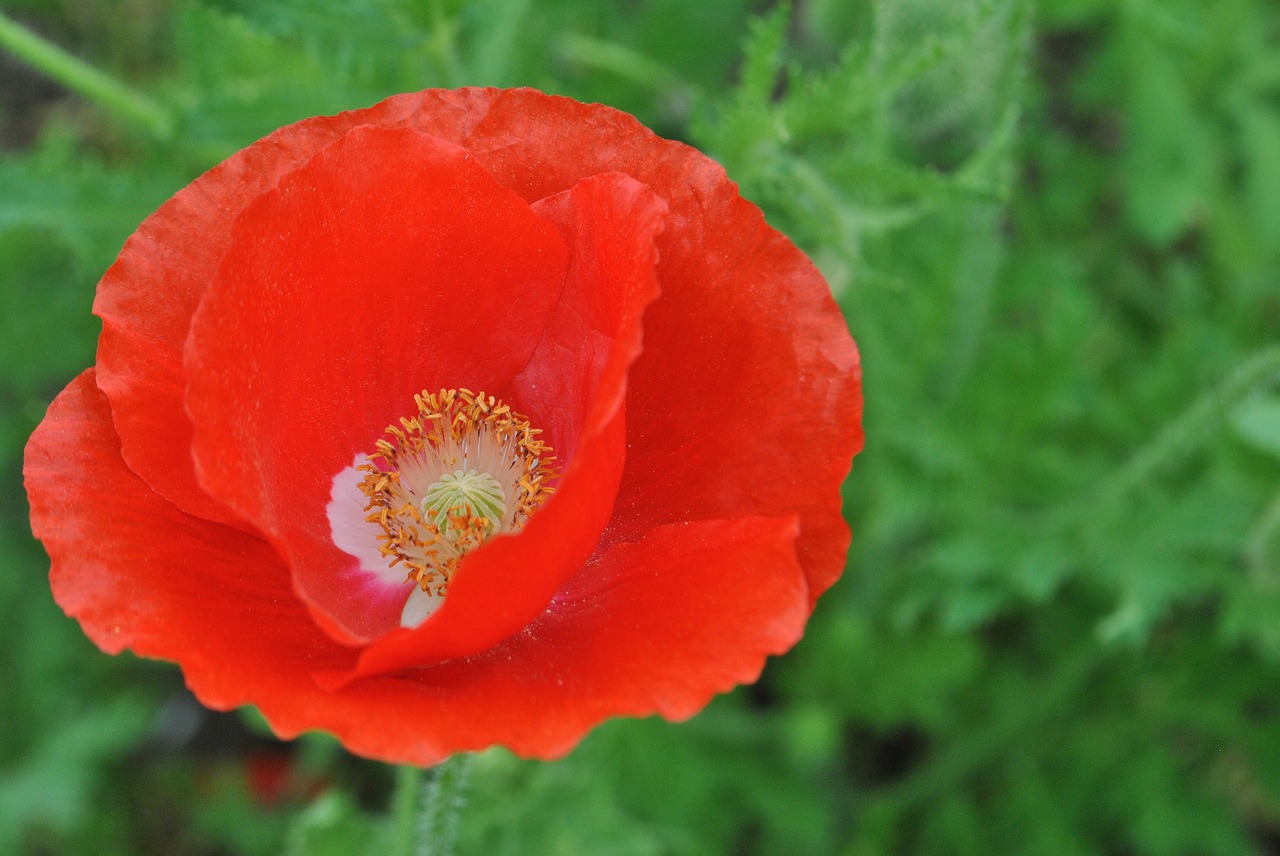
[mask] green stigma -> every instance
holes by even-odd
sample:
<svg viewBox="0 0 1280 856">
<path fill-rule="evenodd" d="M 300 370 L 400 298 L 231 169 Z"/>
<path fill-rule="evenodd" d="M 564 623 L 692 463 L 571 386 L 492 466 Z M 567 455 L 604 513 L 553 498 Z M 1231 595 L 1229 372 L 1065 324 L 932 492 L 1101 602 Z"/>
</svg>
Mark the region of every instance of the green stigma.
<svg viewBox="0 0 1280 856">
<path fill-rule="evenodd" d="M 459 469 L 450 474 L 445 474 L 428 488 L 421 503 L 421 510 L 424 515 L 435 512 L 434 520 L 441 534 L 446 537 L 459 535 L 449 515 L 465 514 L 485 518 L 484 536 L 490 535 L 502 524 L 506 511 L 506 499 L 500 483 L 488 473 Z"/>
</svg>

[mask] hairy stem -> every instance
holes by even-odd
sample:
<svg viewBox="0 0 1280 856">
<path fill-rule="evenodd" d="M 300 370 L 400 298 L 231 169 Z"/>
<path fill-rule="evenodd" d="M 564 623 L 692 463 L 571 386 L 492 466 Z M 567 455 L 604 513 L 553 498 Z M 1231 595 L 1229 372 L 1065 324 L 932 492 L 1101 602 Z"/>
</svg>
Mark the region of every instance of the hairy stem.
<svg viewBox="0 0 1280 856">
<path fill-rule="evenodd" d="M 438 766 L 423 795 L 419 827 L 419 843 L 418 856 L 453 856 L 460 814 L 465 802 L 465 789 L 470 760 L 468 756 L 459 754 L 451 757 Z"/>
</svg>

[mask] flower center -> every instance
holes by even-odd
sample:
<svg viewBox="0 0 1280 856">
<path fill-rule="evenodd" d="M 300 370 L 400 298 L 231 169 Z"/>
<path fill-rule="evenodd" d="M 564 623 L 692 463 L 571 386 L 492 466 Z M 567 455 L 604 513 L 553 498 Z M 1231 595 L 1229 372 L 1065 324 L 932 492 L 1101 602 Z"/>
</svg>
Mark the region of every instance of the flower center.
<svg viewBox="0 0 1280 856">
<path fill-rule="evenodd" d="M 443 520 L 439 526 L 441 535 L 456 541 L 461 533 L 449 523 L 449 515 L 460 513 L 464 510 L 483 521 L 485 537 L 493 532 L 498 521 L 504 520 L 507 500 L 500 484 L 491 474 L 459 469 L 450 474 L 446 474 L 428 488 L 420 505 L 421 512 L 438 523 Z"/>
<path fill-rule="evenodd" d="M 431 599 L 443 598 L 452 574 L 464 556 L 494 535 L 521 530 L 530 516 L 554 491 L 550 484 L 556 477 L 551 449 L 536 436 L 542 432 L 497 398 L 465 389 L 447 389 L 433 395 L 425 391 L 415 397 L 418 414 L 386 429 L 386 436 L 376 442 L 376 451 L 357 469 L 364 474 L 359 488 L 368 499 L 366 521 L 380 525 L 379 548 L 392 567 L 402 563 L 407 569 L 406 579 Z"/>
</svg>

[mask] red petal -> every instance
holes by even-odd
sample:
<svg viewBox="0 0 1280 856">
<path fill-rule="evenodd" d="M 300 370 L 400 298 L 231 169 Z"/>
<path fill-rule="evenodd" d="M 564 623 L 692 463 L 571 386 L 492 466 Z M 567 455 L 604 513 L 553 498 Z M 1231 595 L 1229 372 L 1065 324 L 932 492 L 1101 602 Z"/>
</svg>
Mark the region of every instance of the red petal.
<svg viewBox="0 0 1280 856">
<path fill-rule="evenodd" d="M 479 653 L 520 630 L 542 613 L 557 590 L 580 570 L 594 548 L 610 514 L 626 451 L 623 404 L 626 370 L 640 351 L 640 323 L 644 306 L 656 296 L 654 235 L 661 229 L 664 205 L 640 184 L 623 176 L 613 175 L 584 180 L 572 190 L 539 203 L 535 209 L 560 228 L 572 252 L 564 292 L 529 363 L 501 396 L 530 415 L 573 457 L 552 498 L 518 535 L 496 538 L 468 557 L 456 572 L 443 605 L 419 628 L 396 631 L 365 650 L 355 673 L 330 677 L 331 687 L 352 678 Z"/>
<path fill-rule="evenodd" d="M 304 674 L 302 663 L 340 663 L 351 655 L 321 634 L 290 589 L 288 572 L 267 544 L 237 529 L 186 514 L 154 492 L 127 467 L 119 452 L 107 399 L 95 385 L 94 370 L 85 371 L 60 394 L 27 445 L 24 468 L 33 531 L 51 556 L 51 583 L 55 599 L 97 645 L 112 654 L 128 648 L 142 655 L 180 661 L 207 704 L 222 708 L 251 701 L 263 682 L 273 680 L 282 657 L 293 658 L 289 668 Z"/>
<path fill-rule="evenodd" d="M 455 752 L 502 744 L 526 756 L 555 757 L 568 751 L 591 727 L 609 716 L 657 713 L 676 720 L 694 714 L 716 693 L 757 677 L 767 655 L 787 650 L 800 635 L 808 610 L 804 579 L 793 550 L 795 520 L 758 519 L 706 522 L 653 529 L 641 543 L 619 545 L 593 559 L 588 589 L 575 587 L 527 630 L 481 656 L 393 676 L 368 677 L 337 693 L 327 693 L 310 680 L 308 669 L 339 669 L 352 655 L 321 633 L 289 590 L 287 573 L 266 544 L 237 530 L 187 515 L 151 491 L 120 459 L 106 399 L 94 386 L 90 370 L 60 394 L 28 446 L 24 471 L 32 508 L 32 525 L 53 558 L 52 584 L 58 602 L 102 648 L 180 661 L 192 691 L 208 706 L 223 710 L 244 703 L 255 703 L 285 737 L 318 727 L 333 732 L 354 752 L 394 762 L 430 765 Z"/>
<path fill-rule="evenodd" d="M 316 726 L 332 732 L 355 753 L 428 765 L 454 752 L 503 745 L 524 757 L 555 758 L 568 752 L 589 729 L 610 716 L 658 714 L 677 721 L 695 714 L 716 694 L 757 679 L 767 655 L 785 652 L 800 638 L 808 611 L 808 591 L 794 551 L 795 519 L 733 519 L 654 528 L 640 543 L 619 545 L 596 557 L 582 581 L 592 581 L 592 590 L 572 590 L 522 633 L 479 656 L 412 671 L 363 679 L 328 697 L 323 707 L 280 691 L 262 699 L 260 706 L 275 728 L 288 736 Z"/>
<path fill-rule="evenodd" d="M 665 227 L 666 204 L 646 186 L 622 174 L 602 174 L 582 180 L 569 190 L 540 200 L 533 205 L 534 211 L 557 225 L 571 249 L 571 260 L 564 293 L 531 359 L 503 394 L 532 412 L 540 408 L 539 422 L 558 442 L 557 449 L 565 458 L 573 458 L 572 440 L 581 430 L 603 425 L 624 404 L 627 372 L 642 348 L 641 313 L 660 294 L 656 271 L 658 257 L 655 241 Z"/>
<path fill-rule="evenodd" d="M 373 638 L 396 625 L 399 613 L 352 584 L 357 562 L 332 544 L 326 510 L 334 475 L 351 464 L 358 453 L 371 452 L 387 426 L 415 413 L 413 395 L 421 390 L 460 387 L 490 391 L 505 384 L 527 363 L 563 283 L 567 250 L 553 226 L 533 214 L 526 203 L 499 186 L 463 150 L 413 131 L 361 127 L 342 137 L 249 206 L 234 225 L 232 244 L 194 319 L 187 348 L 188 410 L 196 426 L 193 450 L 202 486 L 266 533 L 289 560 L 301 595 L 358 640 Z"/>
<path fill-rule="evenodd" d="M 786 239 L 767 227 L 716 164 L 685 145 L 660 139 L 624 113 L 525 90 L 432 90 L 392 98 L 368 110 L 291 125 L 238 154 L 183 191 L 142 226 L 102 283 L 96 311 L 105 318 L 99 361 L 128 461 L 156 488 L 188 509 L 216 517 L 218 508 L 200 497 L 186 464 L 187 424 L 180 411 L 181 373 L 176 358 L 196 301 L 228 243 L 229 224 L 238 210 L 338 134 L 357 123 L 412 127 L 465 146 L 500 180 L 530 201 L 567 189 L 586 176 L 615 170 L 639 178 L 669 202 L 671 229 L 661 241 L 661 277 L 667 292 L 647 323 L 649 342 L 674 341 L 702 362 L 698 372 L 685 370 L 693 362 L 652 355 L 635 367 L 633 435 L 663 434 L 661 444 L 633 449 L 619 512 L 627 538 L 653 524 L 689 516 L 800 512 L 801 550 L 815 596 L 839 575 L 848 538 L 835 498 L 849 458 L 862 446 L 861 397 L 856 351 L 818 273 Z M 739 410 L 717 436 L 706 434 L 705 403 L 738 394 L 748 377 L 756 379 L 744 410 L 758 408 L 758 419 Z M 651 480 L 685 463 L 704 475 L 685 490 L 673 492 Z M 791 449 L 785 460 L 774 460 L 775 449 Z"/>
<path fill-rule="evenodd" d="M 784 236 L 766 226 L 758 210 L 738 197 L 728 184 L 699 200 L 709 222 L 700 251 L 677 235 L 678 248 L 662 244 L 664 297 L 646 316 L 646 350 L 631 372 L 628 396 L 631 451 L 610 534 L 622 538 L 658 523 L 742 514 L 800 516 L 801 532 L 797 547 L 814 600 L 836 580 L 844 568 L 850 533 L 841 513 L 840 486 L 848 472 L 850 459 L 862 446 L 859 358 L 843 320 L 819 272 Z"/>
<path fill-rule="evenodd" d="M 231 222 L 252 199 L 275 185 L 282 175 L 304 163 L 317 149 L 333 140 L 353 123 L 348 117 L 309 120 L 276 133 L 231 157 L 182 190 L 141 224 L 99 284 L 93 310 L 104 320 L 97 355 L 97 382 L 113 404 L 113 416 L 126 460 L 153 488 L 188 512 L 228 523 L 237 520 L 197 485 L 190 457 L 191 428 L 182 406 L 185 387 L 182 353 L 193 313 L 229 244 Z"/>
<path fill-rule="evenodd" d="M 787 238 L 771 228 L 715 162 L 688 146 L 659 138 L 623 112 L 524 90 L 428 91 L 391 99 L 408 121 L 465 146 L 506 185 L 532 200 L 560 190 L 589 175 L 612 170 L 636 177 L 669 203 L 668 228 L 658 241 L 663 296 L 645 313 L 645 353 L 632 369 L 627 392 L 629 458 L 608 537 L 635 538 L 649 527 L 679 520 L 799 513 L 802 528 L 798 546 L 814 599 L 842 573 L 850 533 L 840 513 L 839 489 L 854 454 L 863 446 L 859 357 L 844 320 L 818 270 Z"/>
</svg>

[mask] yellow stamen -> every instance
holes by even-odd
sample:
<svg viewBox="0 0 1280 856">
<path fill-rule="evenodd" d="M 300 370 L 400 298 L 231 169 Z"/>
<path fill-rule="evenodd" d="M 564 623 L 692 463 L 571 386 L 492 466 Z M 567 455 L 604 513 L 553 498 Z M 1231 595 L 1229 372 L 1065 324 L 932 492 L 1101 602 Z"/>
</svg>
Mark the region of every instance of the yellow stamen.
<svg viewBox="0 0 1280 856">
<path fill-rule="evenodd" d="M 526 418 L 492 396 L 460 388 L 415 395 L 417 414 L 385 429 L 387 437 L 377 440 L 369 461 L 358 468 L 364 475 L 359 488 L 368 498 L 366 521 L 381 526 L 380 550 L 391 566 L 402 563 L 408 568 L 406 578 L 431 595 L 443 597 L 453 572 L 463 557 L 495 534 L 521 530 L 533 512 L 555 492 L 550 485 L 556 476 L 550 447 L 538 438 L 541 429 L 532 428 Z"/>
</svg>

